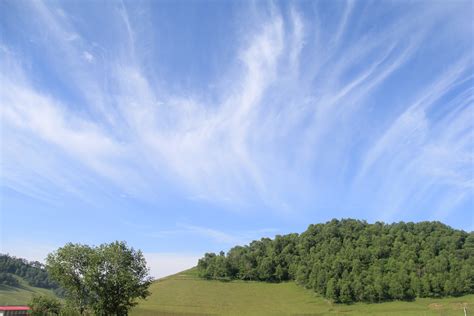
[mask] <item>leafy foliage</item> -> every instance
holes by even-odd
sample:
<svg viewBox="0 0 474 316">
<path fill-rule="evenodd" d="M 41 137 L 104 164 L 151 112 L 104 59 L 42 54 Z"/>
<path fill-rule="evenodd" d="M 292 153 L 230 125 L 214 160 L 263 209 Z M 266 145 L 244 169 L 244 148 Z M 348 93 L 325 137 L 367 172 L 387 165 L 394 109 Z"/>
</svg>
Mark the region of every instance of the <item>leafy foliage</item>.
<svg viewBox="0 0 474 316">
<path fill-rule="evenodd" d="M 68 243 L 64 247 L 60 248 L 55 252 L 48 255 L 46 262 L 47 262 L 47 269 L 52 278 L 58 282 L 66 290 L 66 297 L 71 304 L 77 307 L 78 311 L 83 314 L 89 304 L 90 298 L 90 294 L 86 284 L 86 276 L 91 266 L 91 262 L 94 251 L 91 247 L 85 245 Z"/>
<path fill-rule="evenodd" d="M 126 246 L 126 242 L 116 242 L 95 247 L 85 245 L 69 243 L 47 257 L 47 268 L 52 277 L 66 289 L 66 297 L 70 305 L 74 306 L 81 315 L 90 310 L 99 315 L 127 315 L 129 309 L 136 304 L 136 298 L 145 298 L 149 295 L 148 288 L 152 280 L 148 275 L 149 271 L 142 253 Z"/>
<path fill-rule="evenodd" d="M 0 272 L 0 284 L 5 285 L 14 286 L 12 287 L 17 287 L 20 285 L 17 279 L 10 273 Z"/>
<path fill-rule="evenodd" d="M 385 224 L 379 222 L 372 224 L 362 221 L 348 219 L 344 220 L 333 220 L 324 224 L 310 225 L 304 233 L 278 236 L 274 239 L 264 238 L 259 241 L 254 241 L 246 246 L 236 246 L 226 254 L 207 253 L 197 264 L 200 277 L 211 279 L 234 279 L 276 282 L 292 280 L 336 302 L 347 303 L 359 301 L 378 302 L 388 300 L 410 300 L 416 297 L 432 297 L 457 296 L 474 292 L 474 234 L 454 229 L 438 222 L 404 223 Z"/>
<path fill-rule="evenodd" d="M 62 307 L 60 301 L 55 298 L 47 296 L 34 296 L 28 305 L 31 309 L 30 314 L 34 316 L 56 315 L 60 315 Z"/>
</svg>

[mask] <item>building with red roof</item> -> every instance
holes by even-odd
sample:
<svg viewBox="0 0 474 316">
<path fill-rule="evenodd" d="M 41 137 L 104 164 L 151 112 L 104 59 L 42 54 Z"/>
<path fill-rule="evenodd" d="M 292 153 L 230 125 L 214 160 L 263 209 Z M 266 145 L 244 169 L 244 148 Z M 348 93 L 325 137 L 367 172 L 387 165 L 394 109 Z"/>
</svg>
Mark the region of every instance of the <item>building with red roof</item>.
<svg viewBox="0 0 474 316">
<path fill-rule="evenodd" d="M 0 306 L 0 316 L 12 316 L 10 315 L 20 316 L 29 315 L 29 313 L 28 313 L 30 309 L 28 306 Z"/>
</svg>

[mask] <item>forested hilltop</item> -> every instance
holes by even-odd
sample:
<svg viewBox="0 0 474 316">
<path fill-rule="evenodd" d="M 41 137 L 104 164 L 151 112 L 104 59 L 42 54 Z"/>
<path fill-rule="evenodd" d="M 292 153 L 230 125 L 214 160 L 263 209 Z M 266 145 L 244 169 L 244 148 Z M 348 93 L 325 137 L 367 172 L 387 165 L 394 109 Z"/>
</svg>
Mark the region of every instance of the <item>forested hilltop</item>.
<svg viewBox="0 0 474 316">
<path fill-rule="evenodd" d="M 197 264 L 200 277 L 211 279 L 234 279 L 276 282 L 292 280 L 336 302 L 347 303 L 359 301 L 377 302 L 389 300 L 410 300 L 416 297 L 432 297 L 455 296 L 474 293 L 474 234 L 454 229 L 439 222 L 404 223 L 385 224 L 380 222 L 369 224 L 364 221 L 346 219 L 330 221 L 324 224 L 310 225 L 306 231 L 301 234 L 292 234 L 277 236 L 273 239 L 265 238 L 245 246 L 236 246 L 226 254 L 207 253 Z"/>
<path fill-rule="evenodd" d="M 4 254 L 0 254 L 0 284 L 16 287 L 20 286 L 18 279 L 14 277 L 15 275 L 21 277 L 31 286 L 53 290 L 57 295 L 62 296 L 64 293 L 63 289 L 59 287 L 59 285 L 50 278 L 46 270 L 44 265 L 37 261 L 31 262 L 27 260 L 14 257 Z"/>
</svg>

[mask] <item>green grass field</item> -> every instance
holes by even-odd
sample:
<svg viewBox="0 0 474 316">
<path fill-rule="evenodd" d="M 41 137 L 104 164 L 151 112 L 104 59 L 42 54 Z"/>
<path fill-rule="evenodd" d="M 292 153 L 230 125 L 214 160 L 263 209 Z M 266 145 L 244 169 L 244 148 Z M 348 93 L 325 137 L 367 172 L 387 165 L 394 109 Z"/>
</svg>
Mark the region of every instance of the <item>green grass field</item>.
<svg viewBox="0 0 474 316">
<path fill-rule="evenodd" d="M 259 282 L 249 282 L 237 281 L 227 282 L 203 280 L 198 278 L 195 270 L 192 269 L 154 282 L 151 287 L 152 294 L 147 300 L 141 301 L 137 307 L 132 310 L 131 316 L 150 315 L 293 315 L 326 315 L 330 314 L 349 315 L 454 315 L 464 316 L 463 306 L 467 307 L 468 315 L 474 315 L 474 295 L 456 298 L 434 299 L 421 299 L 411 302 L 391 302 L 376 304 L 364 304 L 360 303 L 351 305 L 332 304 L 323 298 L 298 286 L 293 282 L 274 284 Z"/>
<path fill-rule="evenodd" d="M 309 315 L 326 315 L 330 314 L 343 315 L 443 315 L 464 315 L 463 306 L 467 307 L 468 315 L 474 315 L 474 294 L 457 298 L 433 299 L 419 299 L 413 302 L 392 302 L 377 304 L 364 304 L 360 303 L 351 305 L 332 304 L 323 298 L 290 282 L 275 284 L 259 282 L 249 282 L 237 281 L 227 282 L 203 280 L 197 277 L 195 268 L 169 277 L 158 280 L 152 284 L 151 289 L 152 295 L 146 300 L 140 301 L 138 306 L 131 311 L 131 316 L 152 315 L 181 315 Z M 52 291 L 29 286 L 24 280 L 20 279 L 21 287 L 17 288 L 6 286 L 0 286 L 0 305 L 22 305 L 27 303 L 34 294 L 54 295 Z"/>
<path fill-rule="evenodd" d="M 24 305 L 29 302 L 33 295 L 44 295 L 55 296 L 55 294 L 50 290 L 29 286 L 26 281 L 19 277 L 17 277 L 20 282 L 20 287 L 13 287 L 4 285 L 0 285 L 0 305 Z"/>
</svg>

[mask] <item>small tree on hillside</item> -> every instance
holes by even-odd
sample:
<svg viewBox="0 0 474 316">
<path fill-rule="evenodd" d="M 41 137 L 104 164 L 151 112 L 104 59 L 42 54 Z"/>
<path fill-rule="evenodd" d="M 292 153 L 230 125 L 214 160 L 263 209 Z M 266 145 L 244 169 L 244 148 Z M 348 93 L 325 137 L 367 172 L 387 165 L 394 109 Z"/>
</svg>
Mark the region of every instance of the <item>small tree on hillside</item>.
<svg viewBox="0 0 474 316">
<path fill-rule="evenodd" d="M 91 307 L 97 315 L 127 315 L 130 308 L 136 305 L 136 298 L 145 298 L 150 294 L 148 288 L 153 280 L 148 276 L 149 270 L 146 265 L 145 259 L 141 251 L 137 251 L 132 248 L 128 248 L 125 242 L 119 242 L 117 241 L 110 244 L 103 244 L 95 249 L 94 258 L 91 263 L 90 273 L 87 274 L 86 283 L 91 293 L 94 293 L 96 298 L 92 300 Z"/>
<path fill-rule="evenodd" d="M 66 291 L 66 297 L 70 304 L 76 307 L 82 316 L 90 302 L 92 296 L 86 282 L 86 275 L 91 271 L 91 261 L 95 250 L 86 245 L 68 243 L 64 247 L 58 249 L 56 252 L 49 254 L 46 260 L 46 266 L 51 278 L 57 281 Z"/>
<path fill-rule="evenodd" d="M 88 308 L 98 315 L 127 315 L 130 308 L 136 304 L 135 299 L 149 296 L 148 288 L 152 280 L 148 275 L 149 271 L 142 253 L 126 246 L 126 242 L 116 242 L 105 244 L 96 247 L 92 247 L 70 243 L 48 256 L 47 261 L 47 268 L 52 277 L 67 290 L 66 297 L 71 305 L 75 306 L 82 315 Z"/>
</svg>

